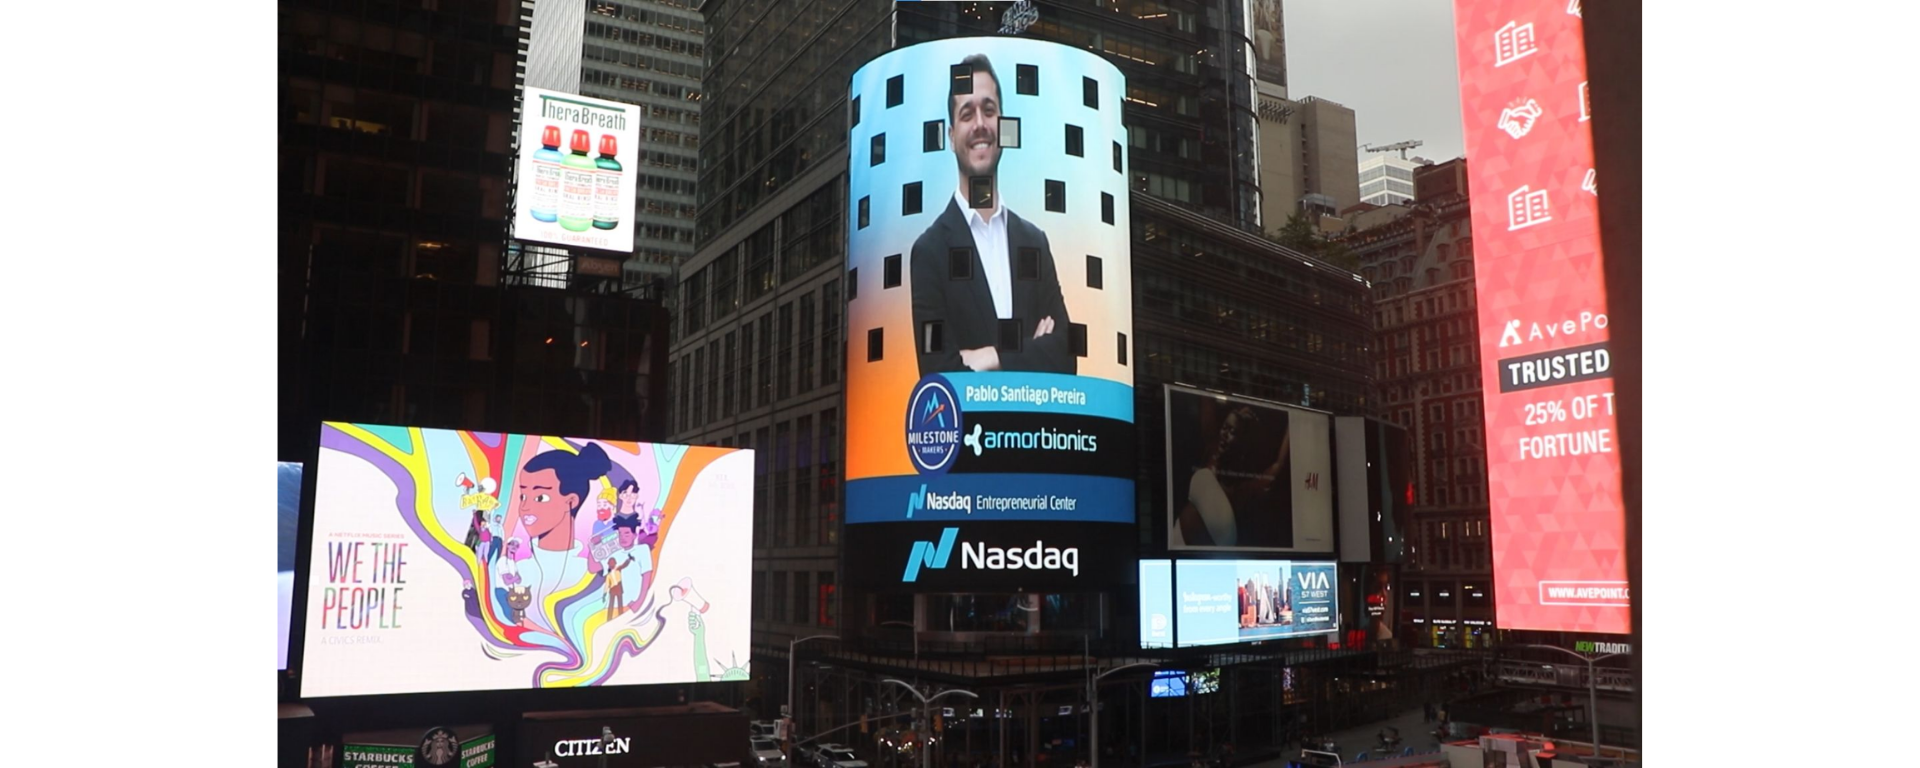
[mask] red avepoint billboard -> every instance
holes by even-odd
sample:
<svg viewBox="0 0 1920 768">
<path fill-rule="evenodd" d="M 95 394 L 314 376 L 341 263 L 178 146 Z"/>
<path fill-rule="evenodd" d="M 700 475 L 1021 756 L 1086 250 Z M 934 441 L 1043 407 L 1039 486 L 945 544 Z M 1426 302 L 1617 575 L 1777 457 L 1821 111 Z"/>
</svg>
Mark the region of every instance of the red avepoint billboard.
<svg viewBox="0 0 1920 768">
<path fill-rule="evenodd" d="M 1455 6 L 1486 402 L 1486 442 L 1498 624 L 1507 629 L 1627 633 L 1630 615 L 1607 313 L 1579 0 L 1456 0 Z"/>
</svg>

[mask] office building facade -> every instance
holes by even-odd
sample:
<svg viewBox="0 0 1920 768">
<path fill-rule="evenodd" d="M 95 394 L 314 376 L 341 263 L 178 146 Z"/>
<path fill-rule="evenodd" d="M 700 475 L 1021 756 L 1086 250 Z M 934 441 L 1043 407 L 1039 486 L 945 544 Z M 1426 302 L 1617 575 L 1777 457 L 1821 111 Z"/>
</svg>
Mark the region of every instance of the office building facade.
<svg viewBox="0 0 1920 768">
<path fill-rule="evenodd" d="M 1416 196 L 1414 179 L 1415 171 L 1423 165 L 1421 161 L 1404 159 L 1390 153 L 1373 153 L 1358 164 L 1359 198 L 1362 202 L 1382 206 L 1401 204 L 1413 201 Z"/>
<path fill-rule="evenodd" d="M 505 267 L 514 121 L 522 73 L 516 54 L 524 40 L 528 11 L 518 2 L 475 0 L 424 9 L 280 3 L 279 162 L 280 460 L 307 461 L 322 420 L 650 439 L 664 438 L 666 315 L 659 303 L 609 294 L 600 283 L 562 274 L 557 287 L 539 287 L 511 277 Z"/>
<path fill-rule="evenodd" d="M 1375 346 L 1374 371 L 1382 416 L 1410 430 L 1416 493 L 1402 582 L 1398 636 L 1415 647 L 1486 648 L 1494 639 L 1483 403 L 1470 214 L 1464 185 L 1457 183 L 1466 161 L 1460 159 L 1418 169 L 1424 196 L 1417 199 L 1394 221 L 1350 234 L 1340 240 L 1357 255 L 1374 294 Z"/>
</svg>

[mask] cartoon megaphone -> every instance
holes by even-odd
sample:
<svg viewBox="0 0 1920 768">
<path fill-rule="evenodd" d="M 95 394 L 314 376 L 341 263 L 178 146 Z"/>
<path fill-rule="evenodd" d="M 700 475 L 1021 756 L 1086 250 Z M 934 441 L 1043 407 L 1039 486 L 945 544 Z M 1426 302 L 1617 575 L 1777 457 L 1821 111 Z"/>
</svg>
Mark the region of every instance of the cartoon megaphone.
<svg viewBox="0 0 1920 768">
<path fill-rule="evenodd" d="M 704 614 L 710 607 L 710 603 L 695 590 L 690 577 L 685 577 L 670 588 L 670 597 L 675 600 L 684 600 L 696 611 Z"/>
</svg>

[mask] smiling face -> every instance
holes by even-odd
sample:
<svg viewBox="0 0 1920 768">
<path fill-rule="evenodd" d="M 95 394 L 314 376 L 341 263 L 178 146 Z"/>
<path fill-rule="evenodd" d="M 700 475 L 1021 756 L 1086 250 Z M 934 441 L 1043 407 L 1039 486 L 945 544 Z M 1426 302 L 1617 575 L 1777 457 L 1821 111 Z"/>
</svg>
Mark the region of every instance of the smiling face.
<svg viewBox="0 0 1920 768">
<path fill-rule="evenodd" d="M 999 139 L 1000 89 L 994 76 L 980 68 L 973 74 L 973 93 L 952 96 L 950 107 L 949 144 L 956 157 L 960 173 L 963 177 L 995 175 L 1001 155 Z"/>
<path fill-rule="evenodd" d="M 640 495 L 639 491 L 637 487 L 631 487 L 620 492 L 618 496 L 619 507 L 619 512 L 623 514 L 632 514 L 639 499 Z"/>
<path fill-rule="evenodd" d="M 535 472 L 523 473 L 519 482 L 516 512 L 530 536 L 539 537 L 563 528 L 571 519 L 571 513 L 578 501 L 577 496 L 560 494 L 557 474 L 551 469 L 544 469 Z"/>
</svg>

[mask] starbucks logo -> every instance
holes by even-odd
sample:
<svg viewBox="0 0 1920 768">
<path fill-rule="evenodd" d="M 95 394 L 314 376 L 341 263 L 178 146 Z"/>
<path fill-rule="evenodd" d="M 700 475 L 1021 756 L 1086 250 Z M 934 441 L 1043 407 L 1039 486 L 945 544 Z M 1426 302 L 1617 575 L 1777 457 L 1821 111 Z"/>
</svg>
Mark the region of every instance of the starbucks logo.
<svg viewBox="0 0 1920 768">
<path fill-rule="evenodd" d="M 429 730 L 423 737 L 416 754 L 416 765 L 435 766 L 446 766 L 453 765 L 458 757 L 459 750 L 457 736 L 449 729 L 440 727 Z"/>
</svg>

